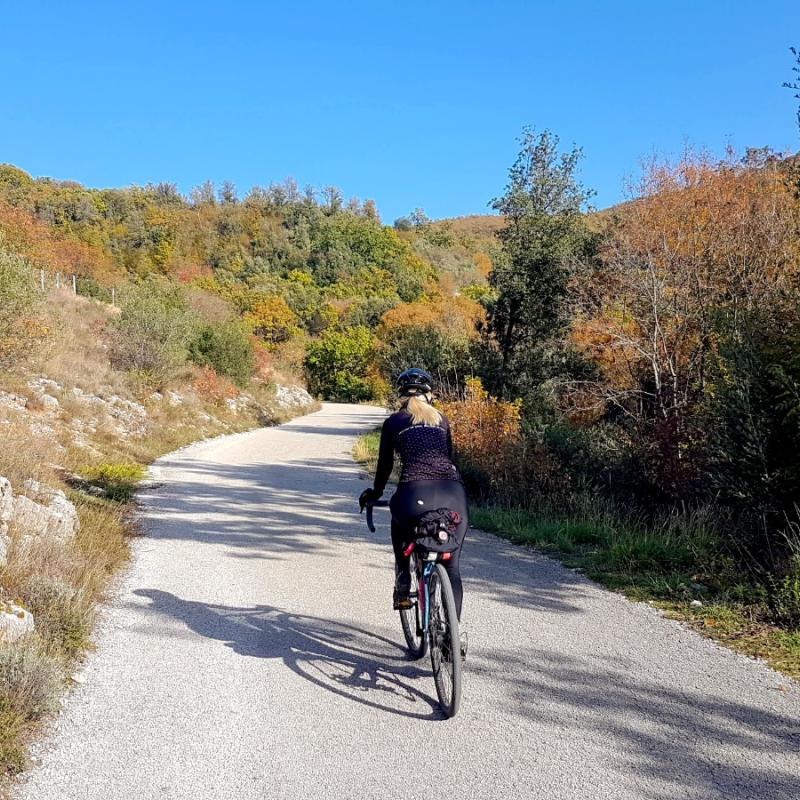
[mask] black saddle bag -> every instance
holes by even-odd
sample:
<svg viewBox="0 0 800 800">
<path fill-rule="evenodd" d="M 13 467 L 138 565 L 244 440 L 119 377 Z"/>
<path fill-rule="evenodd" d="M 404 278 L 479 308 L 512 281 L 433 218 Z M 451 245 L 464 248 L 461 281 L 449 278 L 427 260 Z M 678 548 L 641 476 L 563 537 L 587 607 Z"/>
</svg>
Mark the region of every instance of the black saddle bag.
<svg viewBox="0 0 800 800">
<path fill-rule="evenodd" d="M 415 540 L 417 545 L 426 551 L 442 553 L 458 550 L 459 544 L 455 536 L 456 529 L 461 520 L 461 515 L 457 512 L 444 508 L 440 508 L 423 514 L 417 519 L 415 527 Z"/>
</svg>

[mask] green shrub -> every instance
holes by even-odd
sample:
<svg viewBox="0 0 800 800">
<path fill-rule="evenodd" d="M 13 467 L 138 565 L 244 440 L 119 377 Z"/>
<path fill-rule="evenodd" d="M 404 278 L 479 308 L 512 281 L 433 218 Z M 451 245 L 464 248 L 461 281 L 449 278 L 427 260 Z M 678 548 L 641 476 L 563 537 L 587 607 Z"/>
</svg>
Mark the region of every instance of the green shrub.
<svg viewBox="0 0 800 800">
<path fill-rule="evenodd" d="M 186 363 L 188 355 L 188 345 L 193 328 L 193 320 L 187 309 L 182 296 L 177 289 L 153 282 L 130 288 L 126 291 L 119 317 L 115 320 L 111 351 L 112 367 L 135 373 L 148 387 L 159 388 Z"/>
<path fill-rule="evenodd" d="M 37 634 L 11 644 L 0 646 L 0 765 L 13 772 L 20 772 L 25 766 L 25 733 L 31 723 L 56 708 L 63 681 L 61 663 L 42 646 Z"/>
<path fill-rule="evenodd" d="M 252 377 L 255 367 L 255 355 L 252 342 L 240 325 L 235 322 L 202 325 L 189 344 L 189 358 L 200 366 L 210 366 L 219 374 L 228 377 L 241 387 L 246 386 Z"/>
<path fill-rule="evenodd" d="M 773 617 L 776 623 L 791 630 L 800 632 L 800 564 L 794 571 L 776 583 L 771 597 L 770 604 Z"/>
<path fill-rule="evenodd" d="M 112 293 L 110 289 L 101 285 L 93 278 L 89 276 L 77 276 L 77 293 L 82 296 L 102 301 L 103 302 L 110 303 L 112 299 Z"/>
<path fill-rule="evenodd" d="M 87 645 L 92 622 L 91 603 L 84 593 L 62 579 L 36 574 L 27 580 L 21 593 L 24 606 L 34 614 L 38 634 L 69 658 L 77 656 Z"/>
<path fill-rule="evenodd" d="M 37 287 L 34 272 L 29 263 L 22 257 L 0 248 L 0 366 L 7 365 L 29 353 L 31 345 L 41 339 L 47 332 L 39 316 L 42 306 L 42 300 Z"/>
<path fill-rule="evenodd" d="M 327 399 L 348 402 L 356 402 L 371 398 L 371 390 L 368 375 L 374 344 L 374 337 L 368 329 L 363 327 L 355 327 L 339 331 L 326 331 L 320 338 L 309 343 L 305 363 L 309 388 L 312 394 L 322 396 Z"/>
<path fill-rule="evenodd" d="M 723 343 L 715 381 L 713 403 L 707 424 L 711 434 L 707 469 L 714 490 L 722 501 L 738 515 L 738 523 L 734 531 L 737 549 L 744 555 L 742 564 L 766 576 L 779 572 L 787 559 L 787 540 L 784 534 L 785 520 L 792 517 L 800 490 L 800 357 L 800 328 L 795 318 L 772 309 L 763 309 L 742 319 L 742 334 Z"/>
<path fill-rule="evenodd" d="M 82 469 L 82 475 L 89 483 L 102 489 L 108 498 L 119 502 L 127 502 L 132 498 L 138 484 L 144 476 L 144 468 L 138 464 L 128 463 L 103 463 Z"/>
</svg>

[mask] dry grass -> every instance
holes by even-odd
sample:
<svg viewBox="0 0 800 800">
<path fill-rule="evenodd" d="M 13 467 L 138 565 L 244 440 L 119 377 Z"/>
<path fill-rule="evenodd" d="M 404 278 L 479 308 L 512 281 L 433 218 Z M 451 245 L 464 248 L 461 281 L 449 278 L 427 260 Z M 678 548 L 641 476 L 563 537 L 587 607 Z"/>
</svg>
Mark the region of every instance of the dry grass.
<svg viewBox="0 0 800 800">
<path fill-rule="evenodd" d="M 104 332 L 109 320 L 114 312 L 110 307 L 97 301 L 60 291 L 57 297 L 51 297 L 48 306 L 53 319 L 52 325 L 53 333 L 47 347 L 31 366 L 33 370 L 45 375 L 63 385 L 77 386 L 89 393 L 106 392 L 127 394 L 129 390 L 126 376 L 111 369 Z"/>
<path fill-rule="evenodd" d="M 54 458 L 58 452 L 58 438 L 32 434 L 31 427 L 24 415 L 13 411 L 0 412 L 0 433 L 2 437 L 2 447 L 0 447 L 0 475 L 7 477 L 16 486 L 21 486 L 24 481 L 31 478 L 47 483 L 57 481 L 57 471 L 53 468 Z"/>
<path fill-rule="evenodd" d="M 32 731 L 32 727 L 47 713 L 57 708 L 58 698 L 64 683 L 63 665 L 58 657 L 52 653 L 37 633 L 16 643 L 0 648 L 0 762 L 7 771 L 20 771 L 25 765 L 25 744 Z"/>
</svg>

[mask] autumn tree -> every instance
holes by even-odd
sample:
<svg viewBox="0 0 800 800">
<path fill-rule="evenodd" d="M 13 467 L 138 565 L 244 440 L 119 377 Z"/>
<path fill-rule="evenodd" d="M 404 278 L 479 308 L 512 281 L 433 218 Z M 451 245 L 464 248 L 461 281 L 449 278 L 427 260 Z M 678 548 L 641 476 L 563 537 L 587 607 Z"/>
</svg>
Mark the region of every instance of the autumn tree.
<svg viewBox="0 0 800 800">
<path fill-rule="evenodd" d="M 413 366 L 428 370 L 435 377 L 438 393 L 456 396 L 463 390 L 465 380 L 473 374 L 475 367 L 473 349 L 478 340 L 477 325 L 486 319 L 483 307 L 465 297 L 441 298 L 434 302 L 422 302 L 399 305 L 385 314 L 376 330 L 379 344 L 377 351 L 378 359 L 385 377 L 392 382 L 402 371 Z"/>
<path fill-rule="evenodd" d="M 689 450 L 703 440 L 697 413 L 713 388 L 713 376 L 721 342 L 742 342 L 757 309 L 796 303 L 798 280 L 796 227 L 798 211 L 777 163 L 768 161 L 757 167 L 730 159 L 718 165 L 702 157 L 689 156 L 677 165 L 652 164 L 642 181 L 635 198 L 620 209 L 603 244 L 598 263 L 576 275 L 573 285 L 576 315 L 572 325 L 572 342 L 599 370 L 599 379 L 572 382 L 574 406 L 613 409 L 632 420 L 640 440 L 652 443 L 652 462 L 671 493 L 680 493 L 699 466 L 686 458 Z"/>
<path fill-rule="evenodd" d="M 245 323 L 254 334 L 270 345 L 276 345 L 289 339 L 297 329 L 298 318 L 281 296 L 274 295 L 265 298 L 257 303 L 244 317 Z"/>
</svg>

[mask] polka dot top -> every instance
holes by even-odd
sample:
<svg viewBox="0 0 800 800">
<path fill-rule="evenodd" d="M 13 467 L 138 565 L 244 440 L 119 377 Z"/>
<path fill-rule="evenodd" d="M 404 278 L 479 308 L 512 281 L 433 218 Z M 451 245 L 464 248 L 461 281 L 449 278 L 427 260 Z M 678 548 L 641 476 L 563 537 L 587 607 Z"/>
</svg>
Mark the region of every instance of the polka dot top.
<svg viewBox="0 0 800 800">
<path fill-rule="evenodd" d="M 382 494 L 392 470 L 395 451 L 399 455 L 401 463 L 400 483 L 422 480 L 462 480 L 453 462 L 452 440 L 448 421 L 443 417 L 438 425 L 413 424 L 411 415 L 407 410 L 403 409 L 390 416 L 383 424 L 374 488 Z"/>
</svg>

